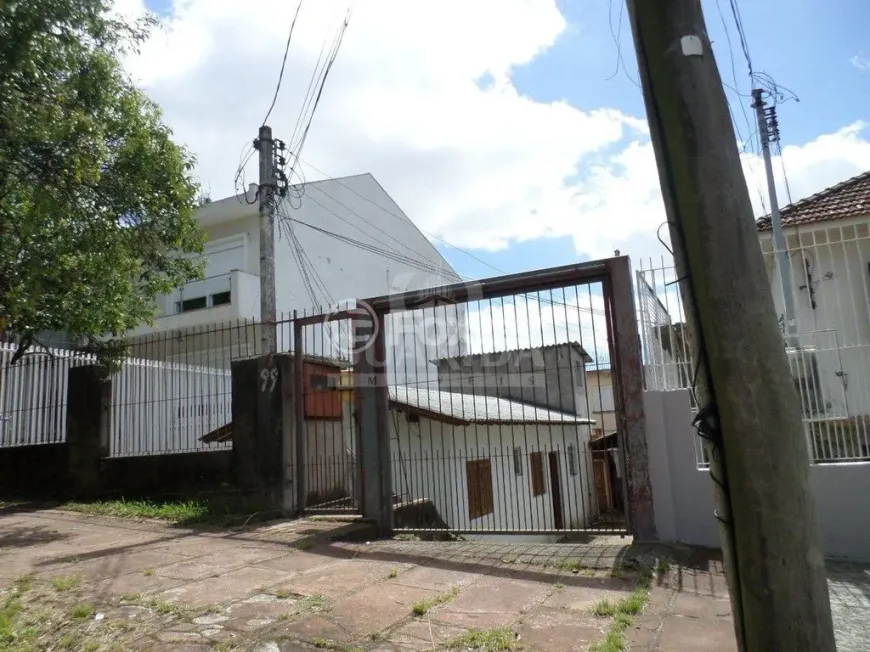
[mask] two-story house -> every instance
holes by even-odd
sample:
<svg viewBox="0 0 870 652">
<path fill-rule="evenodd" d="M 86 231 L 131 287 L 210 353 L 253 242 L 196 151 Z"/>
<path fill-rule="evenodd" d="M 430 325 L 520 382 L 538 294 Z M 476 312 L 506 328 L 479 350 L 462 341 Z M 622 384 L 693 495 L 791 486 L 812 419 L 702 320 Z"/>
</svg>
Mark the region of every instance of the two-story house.
<svg viewBox="0 0 870 652">
<path fill-rule="evenodd" d="M 335 305 L 403 291 L 429 288 L 460 281 L 460 277 L 370 173 L 312 182 L 293 187 L 275 213 L 275 278 L 276 310 L 281 322 L 296 313 L 328 312 Z M 143 325 L 131 334 L 132 356 L 227 368 L 231 359 L 257 354 L 258 338 L 255 332 L 229 326 L 239 320 L 260 320 L 259 238 L 260 234 L 255 185 L 245 194 L 207 203 L 198 210 L 197 218 L 207 234 L 205 279 L 185 285 L 158 301 L 159 315 L 153 325 Z M 417 342 L 424 332 L 421 313 L 390 316 L 387 331 L 388 366 L 397 383 L 414 382 L 419 372 L 426 373 L 425 342 Z M 305 344 L 308 354 L 334 356 L 350 343 L 349 323 L 306 327 Z M 464 352 L 464 308 L 435 308 L 436 320 L 457 335 L 450 350 Z M 278 325 L 279 350 L 292 349 L 292 328 L 286 323 Z"/>
</svg>

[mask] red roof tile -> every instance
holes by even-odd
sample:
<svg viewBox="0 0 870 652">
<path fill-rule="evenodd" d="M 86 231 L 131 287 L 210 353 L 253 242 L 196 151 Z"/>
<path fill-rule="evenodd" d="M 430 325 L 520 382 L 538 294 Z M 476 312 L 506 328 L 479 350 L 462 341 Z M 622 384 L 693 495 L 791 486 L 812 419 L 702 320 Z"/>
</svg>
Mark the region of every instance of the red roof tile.
<svg viewBox="0 0 870 652">
<path fill-rule="evenodd" d="M 796 226 L 866 216 L 870 215 L 870 170 L 782 208 L 780 212 L 783 226 Z M 756 220 L 758 231 L 768 231 L 772 229 L 770 216 L 767 215 Z"/>
</svg>

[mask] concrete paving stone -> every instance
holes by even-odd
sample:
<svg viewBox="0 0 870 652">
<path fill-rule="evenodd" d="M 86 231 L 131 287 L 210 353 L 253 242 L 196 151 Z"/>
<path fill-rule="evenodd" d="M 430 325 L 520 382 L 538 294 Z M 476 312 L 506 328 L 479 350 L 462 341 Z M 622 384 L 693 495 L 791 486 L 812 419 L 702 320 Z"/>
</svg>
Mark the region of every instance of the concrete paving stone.
<svg viewBox="0 0 870 652">
<path fill-rule="evenodd" d="M 271 570 L 248 567 L 244 567 L 221 574 L 217 577 L 187 583 L 161 592 L 158 597 L 177 604 L 181 604 L 196 608 L 228 603 L 257 592 L 261 592 L 263 588 L 279 582 L 286 577 Z"/>
<path fill-rule="evenodd" d="M 522 616 L 520 623 L 515 626 L 515 630 L 520 636 L 520 643 L 528 648 L 537 652 L 585 652 L 592 643 L 603 638 L 610 627 L 610 619 L 597 619 L 591 616 L 584 616 L 561 609 L 540 608 L 529 614 Z"/>
<path fill-rule="evenodd" d="M 408 623 L 393 631 L 389 638 L 393 642 L 397 642 L 403 645 L 416 645 L 419 650 L 421 641 L 426 643 L 428 647 L 436 648 L 450 640 L 463 634 L 466 630 L 462 628 L 443 624 L 425 617 L 415 618 Z"/>
<path fill-rule="evenodd" d="M 135 572 L 105 579 L 96 582 L 94 587 L 97 594 L 115 597 L 132 594 L 151 595 L 177 586 L 185 580 L 161 577 L 156 574 L 147 576 L 141 572 Z"/>
<path fill-rule="evenodd" d="M 157 575 L 178 579 L 202 579 L 215 576 L 223 572 L 246 565 L 251 565 L 274 556 L 274 552 L 255 548 L 246 549 L 241 548 L 216 552 L 192 558 L 185 558 L 181 561 L 161 567 L 155 570 Z"/>
<path fill-rule="evenodd" d="M 276 634 L 288 636 L 309 641 L 317 639 L 334 642 L 338 644 L 350 644 L 354 639 L 353 635 L 325 616 L 317 614 L 312 614 L 295 621 L 276 627 Z M 299 648 L 287 647 L 282 643 L 281 650 L 294 650 Z"/>
<path fill-rule="evenodd" d="M 412 608 L 415 603 L 434 597 L 438 593 L 430 590 L 385 583 L 381 583 L 364 589 L 350 596 L 337 600 L 333 605 L 330 615 L 340 626 L 349 632 L 364 637 L 374 632 L 378 632 L 412 615 Z"/>
<path fill-rule="evenodd" d="M 258 567 L 268 568 L 290 573 L 303 573 L 323 569 L 341 563 L 344 559 L 308 551 L 304 552 L 299 551 L 295 551 L 287 554 L 260 562 L 254 565 Z"/>
<path fill-rule="evenodd" d="M 589 611 L 595 603 L 602 600 L 617 601 L 627 597 L 634 588 L 627 584 L 618 585 L 612 580 L 588 578 L 589 585 L 583 586 L 565 586 L 555 589 L 552 594 L 544 601 L 543 606 L 556 609 L 568 609 L 578 611 Z"/>
<path fill-rule="evenodd" d="M 264 594 L 258 594 L 245 600 L 231 604 L 226 608 L 225 612 L 228 619 L 223 625 L 227 628 L 244 632 L 253 631 L 269 625 L 280 618 L 289 616 L 297 612 L 299 607 L 299 601 L 291 598 L 278 598 L 272 595 Z"/>
<path fill-rule="evenodd" d="M 731 618 L 731 604 L 729 599 L 716 598 L 708 596 L 700 596 L 692 593 L 680 592 L 674 598 L 671 607 L 672 613 L 687 617 L 710 619 Z"/>
<path fill-rule="evenodd" d="M 658 630 L 639 626 L 636 619 L 634 624 L 625 631 L 625 635 L 626 648 L 632 652 L 658 652 L 657 645 L 659 634 Z"/>
<path fill-rule="evenodd" d="M 664 621 L 659 642 L 659 650 L 670 652 L 693 652 L 701 649 L 707 652 L 737 652 L 737 648 L 733 624 L 726 619 L 705 620 L 694 618 L 678 616 L 671 616 Z"/>
<path fill-rule="evenodd" d="M 482 577 L 478 574 L 456 570 L 444 569 L 429 565 L 413 567 L 400 572 L 393 582 L 401 585 L 440 591 L 448 590 L 455 586 L 465 587 Z"/>
<path fill-rule="evenodd" d="M 362 560 L 347 560 L 341 563 L 303 574 L 293 576 L 285 582 L 275 587 L 295 594 L 309 596 L 319 595 L 330 598 L 335 598 L 346 595 L 365 586 L 388 578 L 392 566 L 385 562 Z"/>
<path fill-rule="evenodd" d="M 487 576 L 463 590 L 455 600 L 439 608 L 432 618 L 444 623 L 466 628 L 476 627 L 483 628 L 505 626 L 518 618 L 521 613 L 540 602 L 551 588 L 549 584 L 536 582 Z"/>
<path fill-rule="evenodd" d="M 78 575 L 89 581 L 96 581 L 129 573 L 140 572 L 146 569 L 155 569 L 155 575 L 157 569 L 162 566 L 184 561 L 183 557 L 166 553 L 147 551 L 140 551 L 124 554 L 115 554 L 83 562 L 75 565 L 74 573 L 70 573 L 67 565 L 38 574 L 39 576 L 48 579 L 59 576 L 73 574 Z"/>
<path fill-rule="evenodd" d="M 163 643 L 197 643 L 202 642 L 204 638 L 199 631 L 193 631 L 174 629 L 158 632 L 155 636 L 157 640 Z"/>
</svg>

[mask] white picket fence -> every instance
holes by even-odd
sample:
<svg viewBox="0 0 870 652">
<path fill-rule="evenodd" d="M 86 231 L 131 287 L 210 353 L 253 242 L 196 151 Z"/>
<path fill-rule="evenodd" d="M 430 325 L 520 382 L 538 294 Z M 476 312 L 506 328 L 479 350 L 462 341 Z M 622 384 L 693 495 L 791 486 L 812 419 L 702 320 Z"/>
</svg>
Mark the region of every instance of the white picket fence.
<svg viewBox="0 0 870 652">
<path fill-rule="evenodd" d="M 202 436 L 230 422 L 232 418 L 231 371 L 223 369 L 129 358 L 112 378 L 112 397 L 109 412 L 109 453 L 111 457 L 166 454 L 229 449 L 233 444 L 204 444 L 199 440 Z M 10 447 L 62 443 L 66 440 L 68 378 L 70 368 L 95 363 L 95 357 L 56 349 L 34 349 L 14 365 L 9 364 L 16 349 L 16 344 L 0 343 L 0 447 Z"/>
</svg>

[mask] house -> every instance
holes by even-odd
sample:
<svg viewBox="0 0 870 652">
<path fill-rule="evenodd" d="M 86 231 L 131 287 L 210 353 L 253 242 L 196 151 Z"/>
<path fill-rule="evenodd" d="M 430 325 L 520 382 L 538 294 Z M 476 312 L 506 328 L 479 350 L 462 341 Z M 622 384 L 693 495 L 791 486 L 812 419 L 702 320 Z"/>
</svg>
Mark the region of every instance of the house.
<svg viewBox="0 0 870 652">
<path fill-rule="evenodd" d="M 794 334 L 790 333 L 786 321 L 784 295 L 773 244 L 771 219 L 768 215 L 757 220 L 757 229 L 769 276 L 774 303 L 785 338 L 785 343 L 802 402 L 805 421 L 816 431 L 837 427 L 824 446 L 833 446 L 836 450 L 812 452 L 823 459 L 828 452 L 835 457 L 866 457 L 870 451 L 865 423 L 870 415 L 870 175 L 868 171 L 780 209 L 781 220 L 786 243 L 794 309 Z M 841 426 L 846 428 L 847 436 L 843 437 Z"/>
<path fill-rule="evenodd" d="M 398 292 L 430 288 L 460 281 L 456 272 L 369 173 L 306 183 L 292 188 L 276 212 L 275 247 L 276 310 L 280 320 L 294 314 L 315 314 L 341 303 Z M 257 354 L 260 334 L 253 328 L 228 327 L 238 320 L 260 320 L 259 243 L 259 215 L 253 187 L 248 193 L 207 203 L 198 210 L 197 218 L 207 234 L 205 279 L 187 284 L 158 300 L 159 315 L 153 325 L 143 325 L 130 333 L 131 355 L 171 361 L 181 361 L 226 368 L 231 359 Z M 424 346 L 413 337 L 388 337 L 389 357 L 403 362 L 391 366 L 398 382 L 413 382 L 419 370 L 427 368 L 424 358 L 408 353 L 407 348 Z M 349 323 L 306 328 L 306 348 L 310 353 L 329 356 L 350 338 Z M 464 352 L 465 307 L 436 308 L 436 321 L 457 334 L 450 346 L 457 352 Z M 286 322 L 278 327 L 279 350 L 292 349 L 292 328 Z M 390 316 L 388 326 L 391 336 L 409 327 L 407 317 L 400 319 Z M 406 370 L 405 360 L 414 360 L 416 366 Z"/>
<path fill-rule="evenodd" d="M 460 355 L 438 359 L 433 362 L 437 369 L 439 390 L 459 393 L 499 397 L 578 416 L 589 416 L 586 392 L 586 366 L 593 360 L 578 342 L 570 342 L 536 347 L 477 354 Z"/>
<path fill-rule="evenodd" d="M 564 530 L 588 526 L 599 514 L 594 484 L 590 437 L 591 419 L 505 399 L 401 385 L 388 386 L 392 482 L 397 504 L 397 527 L 420 526 L 403 520 L 404 507 L 416 504 L 427 505 L 438 527 L 454 530 Z M 322 372 L 325 361 L 307 360 L 305 394 L 307 506 L 316 509 L 342 509 L 351 506 L 356 484 L 356 440 L 353 416 L 352 371 L 337 372 L 338 365 Z M 231 425 L 201 438 L 209 444 L 225 444 L 232 440 Z M 339 382 L 314 380 L 321 373 L 333 377 L 339 372 Z"/>
<path fill-rule="evenodd" d="M 596 421 L 592 431 L 592 439 L 596 440 L 616 432 L 617 426 L 611 370 L 609 366 L 599 366 L 595 368 L 586 368 L 586 398 L 590 416 Z"/>
<path fill-rule="evenodd" d="M 391 417 L 392 484 L 401 504 L 418 501 L 431 503 L 443 524 L 453 530 L 528 531 L 573 529 L 587 526 L 599 515 L 594 493 L 592 462 L 589 446 L 591 419 L 503 398 L 393 385 L 389 389 Z"/>
</svg>

